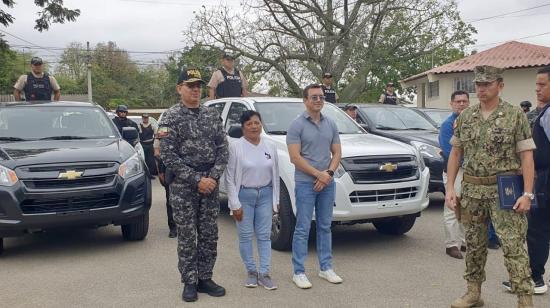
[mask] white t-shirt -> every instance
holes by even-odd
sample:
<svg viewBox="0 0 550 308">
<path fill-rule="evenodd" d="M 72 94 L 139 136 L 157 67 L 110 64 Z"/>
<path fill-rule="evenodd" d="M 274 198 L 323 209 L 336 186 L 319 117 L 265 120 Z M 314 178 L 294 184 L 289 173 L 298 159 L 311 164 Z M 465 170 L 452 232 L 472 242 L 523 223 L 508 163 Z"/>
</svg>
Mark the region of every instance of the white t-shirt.
<svg viewBox="0 0 550 308">
<path fill-rule="evenodd" d="M 245 187 L 261 187 L 270 184 L 272 180 L 272 173 L 273 159 L 269 153 L 269 151 L 262 138 L 258 145 L 254 145 L 245 139 L 243 143 L 243 153 L 246 153 L 242 161 L 242 180 L 241 185 Z"/>
</svg>

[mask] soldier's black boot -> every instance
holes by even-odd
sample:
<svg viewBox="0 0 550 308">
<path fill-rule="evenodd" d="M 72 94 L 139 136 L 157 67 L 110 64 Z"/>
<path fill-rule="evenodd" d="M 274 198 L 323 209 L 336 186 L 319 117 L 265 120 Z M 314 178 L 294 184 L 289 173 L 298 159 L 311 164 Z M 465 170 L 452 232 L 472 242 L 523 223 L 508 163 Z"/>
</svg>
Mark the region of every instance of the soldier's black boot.
<svg viewBox="0 0 550 308">
<path fill-rule="evenodd" d="M 175 229 L 170 229 L 169 233 L 168 237 L 169 235 L 169 238 L 173 238 L 177 237 L 177 230 Z"/>
<path fill-rule="evenodd" d="M 197 285 L 195 284 L 185 284 L 182 294 L 182 297 L 183 301 L 188 302 L 193 302 L 197 300 L 198 298 L 197 289 Z"/>
<path fill-rule="evenodd" d="M 225 290 L 226 289 L 221 286 L 217 284 L 211 279 L 208 279 L 204 280 L 199 280 L 197 290 L 201 293 L 206 293 L 211 296 L 218 297 L 224 296 L 226 292 Z"/>
</svg>

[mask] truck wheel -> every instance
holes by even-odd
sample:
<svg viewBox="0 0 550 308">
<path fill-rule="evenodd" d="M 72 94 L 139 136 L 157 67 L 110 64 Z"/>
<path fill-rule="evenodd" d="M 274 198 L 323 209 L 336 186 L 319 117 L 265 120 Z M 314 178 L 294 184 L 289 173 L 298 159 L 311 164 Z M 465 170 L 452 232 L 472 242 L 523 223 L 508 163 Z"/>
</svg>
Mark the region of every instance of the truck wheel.
<svg viewBox="0 0 550 308">
<path fill-rule="evenodd" d="M 279 213 L 273 215 L 272 221 L 271 244 L 273 249 L 281 251 L 287 251 L 291 249 L 292 245 L 292 238 L 296 222 L 294 214 L 292 209 L 290 197 L 287 188 L 281 180 L 280 191 L 280 203 L 279 201 L 280 208 Z"/>
<path fill-rule="evenodd" d="M 149 212 L 147 211 L 142 215 L 136 218 L 132 223 L 123 225 L 121 227 L 124 240 L 128 241 L 132 241 L 143 240 L 147 236 L 149 224 Z"/>
<path fill-rule="evenodd" d="M 376 227 L 377 231 L 383 234 L 396 235 L 401 235 L 409 231 L 413 226 L 417 217 L 413 214 L 414 215 L 406 215 L 404 216 L 387 218 L 373 221 L 374 226 Z"/>
<path fill-rule="evenodd" d="M 0 238 L 0 254 L 1 256 L 4 250 L 3 242 L 3 238 Z"/>
</svg>

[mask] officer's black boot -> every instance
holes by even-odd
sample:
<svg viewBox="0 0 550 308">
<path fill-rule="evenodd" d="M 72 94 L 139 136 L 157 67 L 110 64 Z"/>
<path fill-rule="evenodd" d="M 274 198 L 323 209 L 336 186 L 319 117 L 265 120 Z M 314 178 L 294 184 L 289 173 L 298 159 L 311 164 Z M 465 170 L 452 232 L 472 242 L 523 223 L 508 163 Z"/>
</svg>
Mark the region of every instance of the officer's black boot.
<svg viewBox="0 0 550 308">
<path fill-rule="evenodd" d="M 183 301 L 188 302 L 193 302 L 197 300 L 198 298 L 197 289 L 197 285 L 195 284 L 185 284 L 182 294 L 182 297 Z"/>
<path fill-rule="evenodd" d="M 199 280 L 197 290 L 201 293 L 206 293 L 211 296 L 218 297 L 224 296 L 226 292 L 225 290 L 226 289 L 221 286 L 217 284 L 211 279 L 208 279 L 204 280 Z"/>
</svg>

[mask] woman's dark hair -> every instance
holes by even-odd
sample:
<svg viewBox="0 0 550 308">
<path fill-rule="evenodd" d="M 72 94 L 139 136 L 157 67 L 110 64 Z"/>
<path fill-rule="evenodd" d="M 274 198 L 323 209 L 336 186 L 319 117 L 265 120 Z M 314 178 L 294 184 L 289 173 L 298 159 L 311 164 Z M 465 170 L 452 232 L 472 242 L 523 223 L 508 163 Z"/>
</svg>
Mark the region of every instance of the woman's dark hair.
<svg viewBox="0 0 550 308">
<path fill-rule="evenodd" d="M 248 111 L 244 111 L 241 116 L 240 119 L 241 126 L 244 126 L 245 123 L 250 120 L 253 116 L 257 116 L 261 122 L 261 116 L 259 112 L 252 110 L 246 110 Z"/>
</svg>

